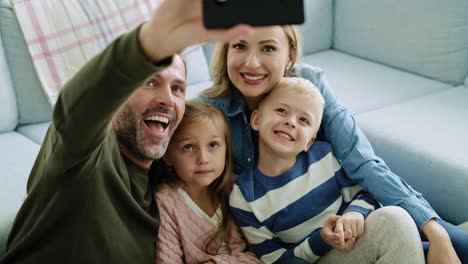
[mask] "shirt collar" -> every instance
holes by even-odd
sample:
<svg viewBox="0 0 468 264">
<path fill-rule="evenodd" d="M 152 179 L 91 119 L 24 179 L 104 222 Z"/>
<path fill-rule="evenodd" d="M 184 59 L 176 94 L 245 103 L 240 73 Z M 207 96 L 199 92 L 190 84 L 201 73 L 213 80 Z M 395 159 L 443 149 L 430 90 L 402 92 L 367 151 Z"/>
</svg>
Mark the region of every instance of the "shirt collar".
<svg viewBox="0 0 468 264">
<path fill-rule="evenodd" d="M 248 111 L 247 105 L 244 99 L 240 93 L 235 87 L 231 87 L 232 95 L 230 107 L 228 110 L 228 116 L 230 117 L 243 113 L 247 113 Z"/>
</svg>

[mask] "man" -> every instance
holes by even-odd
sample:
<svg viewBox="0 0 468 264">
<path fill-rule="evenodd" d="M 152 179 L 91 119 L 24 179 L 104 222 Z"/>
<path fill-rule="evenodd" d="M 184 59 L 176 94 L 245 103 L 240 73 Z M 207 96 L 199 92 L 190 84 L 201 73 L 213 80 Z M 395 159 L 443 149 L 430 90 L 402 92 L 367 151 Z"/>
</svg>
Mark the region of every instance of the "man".
<svg viewBox="0 0 468 264">
<path fill-rule="evenodd" d="M 252 31 L 250 27 L 239 26 L 230 30 L 208 31 L 203 28 L 201 20 L 201 1 L 185 0 L 167 0 L 160 5 L 150 20 L 137 29 L 119 38 L 82 68 L 65 86 L 55 106 L 52 122 L 28 180 L 27 189 L 28 195 L 16 218 L 7 243 L 7 253 L 0 263 L 154 263 L 156 235 L 159 224 L 159 216 L 148 174 L 152 162 L 164 154 L 170 137 L 182 118 L 185 107 L 185 68 L 181 57 L 173 55 L 187 46 L 207 41 L 226 41 Z"/>
</svg>

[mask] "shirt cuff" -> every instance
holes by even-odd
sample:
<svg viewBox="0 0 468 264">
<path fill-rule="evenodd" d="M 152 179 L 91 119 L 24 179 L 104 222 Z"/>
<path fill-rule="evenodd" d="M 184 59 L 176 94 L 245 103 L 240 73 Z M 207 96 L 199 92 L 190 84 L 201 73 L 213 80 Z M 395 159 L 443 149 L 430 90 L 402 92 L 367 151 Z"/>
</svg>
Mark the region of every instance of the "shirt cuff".
<svg viewBox="0 0 468 264">
<path fill-rule="evenodd" d="M 414 199 L 409 199 L 407 200 L 402 204 L 401 205 L 411 216 L 420 230 L 421 230 L 422 226 L 428 221 L 432 219 L 441 219 L 438 215 L 430 206 L 425 200 L 416 198 L 412 198 Z"/>
</svg>

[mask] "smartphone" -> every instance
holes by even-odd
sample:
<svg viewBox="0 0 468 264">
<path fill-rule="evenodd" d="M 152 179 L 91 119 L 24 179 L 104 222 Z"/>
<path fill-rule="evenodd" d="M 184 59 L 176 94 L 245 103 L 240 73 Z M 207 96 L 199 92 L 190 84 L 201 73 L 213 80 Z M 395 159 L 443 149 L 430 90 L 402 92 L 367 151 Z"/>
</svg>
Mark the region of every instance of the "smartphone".
<svg viewBox="0 0 468 264">
<path fill-rule="evenodd" d="M 292 24 L 300 24 L 304 23 L 304 5 L 303 0 L 203 0 L 203 19 L 205 27 L 209 29 L 219 29 L 228 28 L 238 24 L 249 24 L 253 26 L 285 25 Z"/>
</svg>

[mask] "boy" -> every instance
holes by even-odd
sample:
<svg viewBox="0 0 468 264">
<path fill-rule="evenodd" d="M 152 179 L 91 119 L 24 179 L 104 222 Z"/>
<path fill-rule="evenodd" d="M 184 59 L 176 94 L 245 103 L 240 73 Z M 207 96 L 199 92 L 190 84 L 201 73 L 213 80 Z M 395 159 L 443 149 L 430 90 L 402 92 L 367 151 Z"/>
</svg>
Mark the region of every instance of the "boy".
<svg viewBox="0 0 468 264">
<path fill-rule="evenodd" d="M 318 89 L 308 80 L 290 76 L 281 80 L 262 101 L 251 116 L 251 126 L 259 135 L 259 159 L 257 165 L 248 168 L 240 174 L 230 198 L 230 205 L 237 223 L 242 229 L 258 257 L 266 263 L 278 262 L 291 263 L 315 262 L 333 248 L 342 251 L 350 251 L 364 232 L 364 220 L 371 211 L 380 206 L 376 200 L 348 178 L 333 155 L 331 145 L 322 141 L 315 141 L 320 124 L 324 107 L 324 101 Z M 404 230 L 402 236 L 411 235 L 412 241 L 409 264 L 424 260 L 416 226 L 412 222 L 413 230 Z M 366 257 L 376 260 L 383 256 L 406 255 L 405 250 L 396 251 L 388 245 L 382 245 L 383 250 L 370 252 L 366 247 L 379 241 L 375 240 L 359 247 L 368 252 Z M 345 252 L 336 251 L 330 259 L 330 263 L 343 261 L 345 264 L 349 259 Z M 386 240 L 396 242 L 388 238 L 389 232 L 396 237 L 401 235 L 387 230 L 376 230 L 380 232 L 387 232 Z M 398 218 L 412 221 L 408 214 Z M 361 258 L 364 253 L 360 252 L 357 256 Z M 398 210 L 393 207 L 386 211 Z M 392 256 L 392 261 L 400 262 Z M 355 258 L 356 264 L 362 260 Z"/>
</svg>

